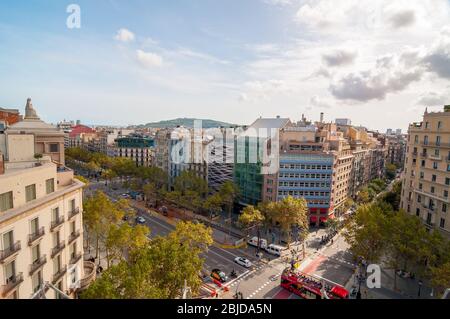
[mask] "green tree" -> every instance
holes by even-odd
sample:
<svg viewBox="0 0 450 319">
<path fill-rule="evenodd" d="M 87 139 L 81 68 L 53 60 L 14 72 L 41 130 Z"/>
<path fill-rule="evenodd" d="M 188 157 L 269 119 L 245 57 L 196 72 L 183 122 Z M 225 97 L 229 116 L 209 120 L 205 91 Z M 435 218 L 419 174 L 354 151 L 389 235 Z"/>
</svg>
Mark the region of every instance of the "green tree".
<svg viewBox="0 0 450 319">
<path fill-rule="evenodd" d="M 112 181 L 118 175 L 111 169 L 107 169 L 103 172 L 102 176 L 105 180 L 105 185 L 108 186 L 108 181 L 109 181 L 111 185 Z"/>
<path fill-rule="evenodd" d="M 223 184 L 222 184 L 219 190 L 219 194 L 222 199 L 222 203 L 224 204 L 226 208 L 228 213 L 229 227 L 229 235 L 231 235 L 232 221 L 232 214 L 234 203 L 237 198 L 239 195 L 239 189 L 237 185 L 230 181 L 227 181 Z"/>
<path fill-rule="evenodd" d="M 208 213 L 208 214 L 211 219 L 213 215 L 215 215 L 219 214 L 222 210 L 222 206 L 223 204 L 222 199 L 218 193 L 216 193 L 207 197 L 203 204 L 203 209 L 205 209 Z"/>
<path fill-rule="evenodd" d="M 272 203 L 271 210 L 274 221 L 279 223 L 280 227 L 283 232 L 287 237 L 288 247 L 290 246 L 291 240 L 291 232 L 293 227 L 296 226 L 299 231 L 299 238 L 302 242 L 306 238 L 309 227 L 308 222 L 308 210 L 306 200 L 303 198 L 296 198 L 289 196 L 284 198 L 280 201 Z"/>
<path fill-rule="evenodd" d="M 361 206 L 357 209 L 356 213 L 349 222 L 344 233 L 344 237 L 350 246 L 350 250 L 355 257 L 360 257 L 370 263 L 375 263 L 379 262 L 386 248 L 386 241 L 387 217 L 379 206 L 371 204 Z"/>
<path fill-rule="evenodd" d="M 397 172 L 397 166 L 394 164 L 387 164 L 385 168 L 386 177 L 388 180 L 392 180 L 395 179 Z"/>
<path fill-rule="evenodd" d="M 103 192 L 98 191 L 84 201 L 84 211 L 83 215 L 84 225 L 88 234 L 88 239 L 92 234 L 95 238 L 96 242 L 96 257 L 99 257 L 100 243 L 106 241 L 110 225 L 118 223 L 123 217 L 125 213 L 122 206 L 125 203 L 119 204 L 113 203 Z M 88 244 L 90 248 L 89 242 Z"/>
<path fill-rule="evenodd" d="M 126 260 L 112 266 L 85 291 L 81 297 L 87 299 L 101 299 L 105 298 L 118 299 L 172 299 L 180 296 L 185 283 L 190 287 L 194 295 L 198 294 L 202 281 L 199 275 L 203 268 L 204 260 L 201 256 L 205 253 L 213 242 L 211 229 L 201 224 L 195 224 L 187 222 L 179 222 L 175 230 L 165 237 L 157 237 L 138 249 L 133 249 Z"/>
<path fill-rule="evenodd" d="M 242 211 L 241 215 L 239 217 L 239 223 L 240 223 L 245 227 L 249 228 L 250 227 L 256 227 L 257 231 L 258 244 L 257 247 L 258 253 L 261 246 L 259 245 L 261 236 L 260 232 L 260 228 L 263 224 L 265 219 L 263 215 L 258 209 L 253 206 L 246 206 Z"/>
</svg>

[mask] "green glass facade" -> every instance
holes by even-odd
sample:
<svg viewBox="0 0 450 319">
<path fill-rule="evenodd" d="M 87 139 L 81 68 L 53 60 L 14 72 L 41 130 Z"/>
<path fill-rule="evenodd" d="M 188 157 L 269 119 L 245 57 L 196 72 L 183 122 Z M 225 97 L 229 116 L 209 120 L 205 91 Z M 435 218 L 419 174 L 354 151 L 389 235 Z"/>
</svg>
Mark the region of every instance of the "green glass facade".
<svg viewBox="0 0 450 319">
<path fill-rule="evenodd" d="M 239 187 L 240 191 L 239 203 L 246 205 L 255 205 L 262 201 L 262 191 L 264 179 L 263 175 L 261 173 L 262 164 L 260 160 L 262 157 L 262 148 L 259 146 L 263 145 L 264 139 L 260 139 L 245 137 L 239 137 L 236 139 L 235 152 L 234 179 L 235 184 Z"/>
</svg>

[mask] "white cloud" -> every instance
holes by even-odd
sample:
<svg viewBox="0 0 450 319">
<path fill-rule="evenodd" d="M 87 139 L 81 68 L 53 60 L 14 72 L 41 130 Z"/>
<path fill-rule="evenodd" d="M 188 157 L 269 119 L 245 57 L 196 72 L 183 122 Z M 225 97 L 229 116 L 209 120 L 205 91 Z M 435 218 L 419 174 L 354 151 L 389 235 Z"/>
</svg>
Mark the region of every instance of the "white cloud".
<svg viewBox="0 0 450 319">
<path fill-rule="evenodd" d="M 344 50 L 335 50 L 335 51 L 323 54 L 322 57 L 325 63 L 330 67 L 340 66 L 352 64 L 355 60 L 357 56 L 357 53 L 352 51 Z"/>
<path fill-rule="evenodd" d="M 149 52 L 145 52 L 141 50 L 137 50 L 136 53 L 137 59 L 139 63 L 143 66 L 147 68 L 160 67 L 163 65 L 163 59 L 162 57 L 155 53 Z"/>
<path fill-rule="evenodd" d="M 394 13 L 388 19 L 391 25 L 391 27 L 395 29 L 402 28 L 410 26 L 414 24 L 416 20 L 416 15 L 414 10 L 405 10 Z"/>
<path fill-rule="evenodd" d="M 442 29 L 440 38 L 435 42 L 431 49 L 429 53 L 425 58 L 424 61 L 429 71 L 435 73 L 441 78 L 450 79 L 450 28 L 448 27 Z"/>
<path fill-rule="evenodd" d="M 133 32 L 132 32 L 127 29 L 121 28 L 123 29 L 118 30 L 118 31 L 115 37 L 116 40 L 122 42 L 132 42 L 135 40 L 135 36 Z"/>
<path fill-rule="evenodd" d="M 431 106 L 441 106 L 449 103 L 450 101 L 450 94 L 448 93 L 445 94 L 433 92 L 429 92 L 422 94 L 417 102 L 418 105 Z M 448 86 L 447 90 L 450 89 Z"/>
<path fill-rule="evenodd" d="M 332 104 L 332 102 L 327 99 L 322 98 L 317 95 L 314 96 L 310 98 L 310 104 L 312 107 L 323 108 L 331 108 Z"/>
<path fill-rule="evenodd" d="M 263 0 L 263 2 L 270 5 L 281 6 L 285 6 L 293 4 L 294 0 Z"/>
</svg>

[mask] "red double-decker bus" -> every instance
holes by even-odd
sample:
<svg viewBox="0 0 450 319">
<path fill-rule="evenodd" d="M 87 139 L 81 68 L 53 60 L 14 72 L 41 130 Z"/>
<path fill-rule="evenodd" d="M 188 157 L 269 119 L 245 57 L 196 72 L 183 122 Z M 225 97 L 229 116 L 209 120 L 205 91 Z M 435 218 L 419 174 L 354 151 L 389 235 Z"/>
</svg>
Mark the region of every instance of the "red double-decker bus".
<svg viewBox="0 0 450 319">
<path fill-rule="evenodd" d="M 301 272 L 302 271 L 294 271 L 290 268 L 286 268 L 281 275 L 281 286 L 291 292 L 299 296 L 304 299 L 348 299 L 350 293 L 345 288 L 337 284 L 333 284 Z"/>
</svg>

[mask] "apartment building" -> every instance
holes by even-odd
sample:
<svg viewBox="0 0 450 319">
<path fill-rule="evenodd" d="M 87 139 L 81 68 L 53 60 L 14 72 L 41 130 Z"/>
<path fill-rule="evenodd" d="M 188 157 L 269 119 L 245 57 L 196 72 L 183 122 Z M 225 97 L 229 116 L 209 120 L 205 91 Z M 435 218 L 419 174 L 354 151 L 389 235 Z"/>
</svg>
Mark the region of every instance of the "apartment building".
<svg viewBox="0 0 450 319">
<path fill-rule="evenodd" d="M 46 298 L 58 298 L 62 296 L 53 289 L 45 289 L 51 285 L 71 297 L 75 297 L 78 291 L 86 287 L 96 274 L 93 266 L 89 271 L 85 271 L 83 259 L 82 196 L 83 183 L 73 178 L 73 171 L 57 162 L 49 155 L 45 155 L 41 158 L 35 158 L 37 144 L 36 139 L 42 141 L 42 123 L 35 121 L 38 134 L 34 134 L 32 124 L 26 123 L 27 132 L 16 133 L 12 130 L 0 135 L 0 295 L 0 299 L 13 298 L 27 299 L 35 297 L 36 293 L 44 294 Z"/>
<path fill-rule="evenodd" d="M 3 135 L 4 138 L 9 135 L 19 135 L 23 134 L 28 135 L 33 135 L 33 141 L 34 145 L 29 145 L 35 153 L 34 155 L 49 156 L 51 160 L 62 165 L 65 165 L 64 148 L 64 141 L 65 133 L 61 130 L 54 126 L 46 123 L 39 118 L 33 106 L 31 99 L 29 97 L 25 109 L 25 116 L 21 121 L 9 126 Z M 6 154 L 4 149 L 2 153 Z M 9 143 L 7 139 L 5 143 Z"/>
<path fill-rule="evenodd" d="M 439 230 L 445 237 L 450 238 L 450 202 L 449 198 L 450 186 L 450 106 L 445 106 L 442 112 L 430 112 L 425 111 L 422 122 L 418 123 L 414 123 L 409 126 L 407 145 L 407 154 L 405 160 L 402 186 L 401 208 L 408 212 L 421 218 L 428 229 Z"/>
<path fill-rule="evenodd" d="M 136 134 L 131 135 L 126 137 L 121 137 L 116 139 L 116 148 L 115 146 L 114 156 L 119 157 L 127 158 L 131 160 L 138 166 L 149 167 L 153 165 L 155 157 L 154 139 L 152 138 Z"/>
<path fill-rule="evenodd" d="M 398 167 L 402 167 L 404 163 L 406 150 L 406 141 L 404 136 L 402 135 L 388 135 L 386 136 L 387 140 L 387 149 L 388 147 L 387 156 L 387 160 L 386 158 L 387 163 L 396 165 Z"/>
<path fill-rule="evenodd" d="M 171 137 L 171 130 L 167 129 L 161 129 L 156 132 L 155 139 L 155 166 L 161 169 L 165 172 L 169 172 L 169 148 Z"/>
</svg>

